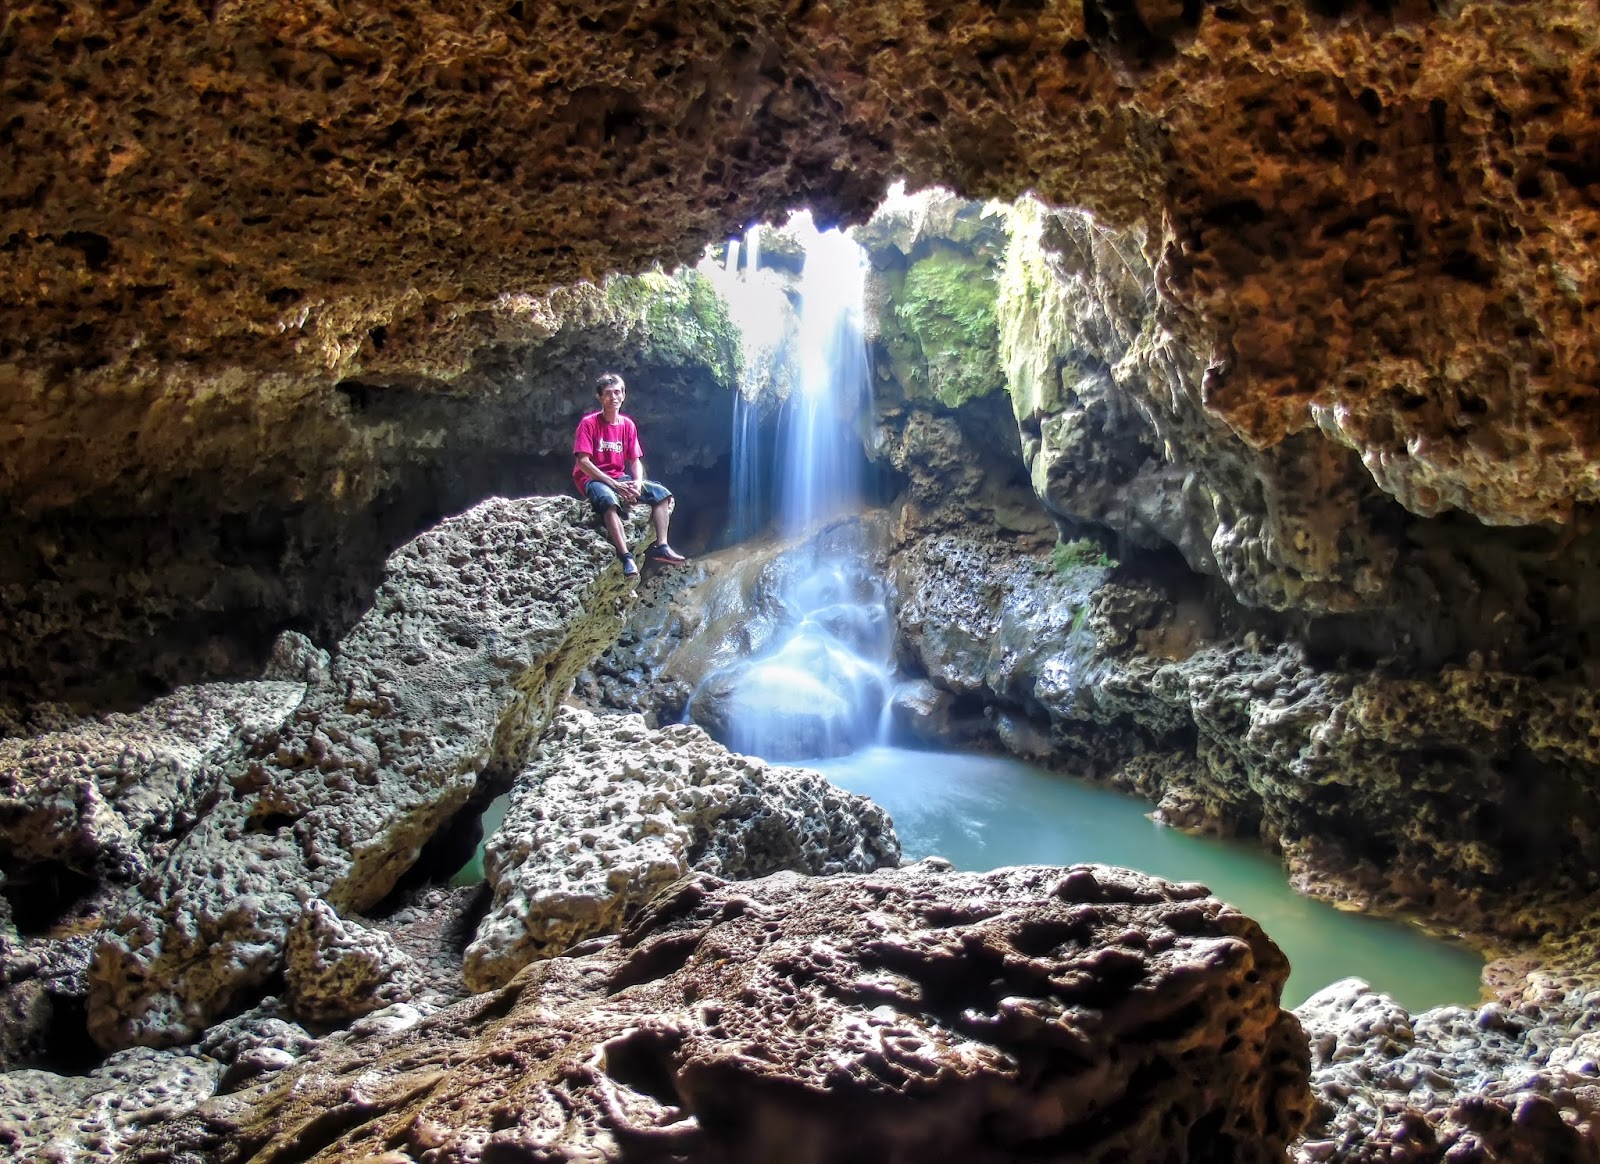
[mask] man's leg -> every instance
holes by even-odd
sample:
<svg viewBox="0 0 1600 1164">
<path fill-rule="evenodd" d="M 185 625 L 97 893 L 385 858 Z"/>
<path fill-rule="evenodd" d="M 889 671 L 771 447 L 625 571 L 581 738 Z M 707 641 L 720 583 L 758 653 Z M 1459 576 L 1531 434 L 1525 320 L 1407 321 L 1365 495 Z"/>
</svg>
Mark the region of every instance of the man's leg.
<svg viewBox="0 0 1600 1164">
<path fill-rule="evenodd" d="M 603 526 L 610 541 L 623 564 L 624 573 L 630 576 L 638 572 L 630 553 L 620 512 L 620 498 L 614 489 L 602 482 L 590 480 L 585 489 L 585 497 L 601 516 Z"/>
<path fill-rule="evenodd" d="M 670 520 L 674 507 L 674 499 L 670 497 L 654 505 L 652 509 L 652 518 L 656 543 L 660 545 L 667 545 Z"/>
<path fill-rule="evenodd" d="M 675 504 L 672 493 L 656 482 L 645 482 L 641 488 L 641 498 L 650 505 L 656 543 L 647 552 L 647 557 L 654 561 L 670 564 L 680 564 L 686 560 L 671 547 L 668 539 L 670 520 Z"/>
<path fill-rule="evenodd" d="M 612 506 L 604 510 L 603 521 L 608 537 L 620 556 L 629 553 L 625 533 L 618 507 Z"/>
</svg>

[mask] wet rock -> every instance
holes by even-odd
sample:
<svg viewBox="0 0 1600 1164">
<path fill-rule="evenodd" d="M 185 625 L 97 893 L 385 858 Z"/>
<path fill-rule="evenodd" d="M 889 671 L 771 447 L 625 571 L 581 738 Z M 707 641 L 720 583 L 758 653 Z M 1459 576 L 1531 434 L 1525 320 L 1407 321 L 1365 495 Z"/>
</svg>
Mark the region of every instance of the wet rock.
<svg viewBox="0 0 1600 1164">
<path fill-rule="evenodd" d="M 270 996 L 253 1007 L 208 1028 L 194 1045 L 195 1049 L 221 1065 L 223 1072 L 217 1086 L 221 1094 L 237 1090 L 262 1076 L 287 1067 L 316 1046 L 319 1040 L 294 1019 L 285 1003 L 277 996 Z"/>
<path fill-rule="evenodd" d="M 887 815 L 870 801 L 837 789 L 815 772 L 777 766 L 727 751 L 696 727 L 681 724 L 653 731 L 637 716 L 601 715 L 566 707 L 559 713 L 516 782 L 505 820 L 485 848 L 486 879 L 494 891 L 493 902 L 466 954 L 465 977 L 470 988 L 482 991 L 502 984 L 528 962 L 558 954 L 580 941 L 620 929 L 627 916 L 663 888 L 692 870 L 741 881 L 784 870 L 816 874 L 865 871 L 899 863 L 899 844 Z"/>
<path fill-rule="evenodd" d="M 847 754 L 871 742 L 877 736 L 881 708 L 887 699 L 887 677 L 880 663 L 865 660 L 825 632 L 819 635 L 795 635 L 769 656 L 737 662 L 708 677 L 697 690 L 689 708 L 691 716 L 717 739 L 775 760 L 802 760 Z"/>
<path fill-rule="evenodd" d="M 990 727 L 982 717 L 962 716 L 957 709 L 957 699 L 953 694 L 924 679 L 902 682 L 896 689 L 890 701 L 890 712 L 895 730 L 898 734 L 927 743 L 957 744 L 980 737 Z"/>
<path fill-rule="evenodd" d="M 1592 743 L 1600 711 L 1587 687 L 1575 681 L 1537 683 L 1479 660 L 1412 675 L 1315 658 L 1301 643 L 1270 643 L 1254 633 L 1223 639 L 1188 626 L 1190 598 L 1183 589 L 1109 581 L 1105 569 L 1084 566 L 1065 573 L 982 538 L 941 535 L 920 542 L 896 558 L 903 648 L 936 687 L 1001 714 L 1020 715 L 1087 773 L 1113 776 L 1160 803 L 1169 821 L 1224 832 L 1257 832 L 1282 846 L 1293 867 L 1328 870 L 1385 905 L 1419 907 L 1471 930 L 1528 942 L 1546 922 L 1502 907 L 1515 892 L 1580 903 L 1595 891 L 1600 858 L 1600 805 Z"/>
<path fill-rule="evenodd" d="M 1296 1010 L 1312 1046 L 1312 1088 L 1318 1099 L 1318 1112 L 1292 1157 L 1301 1164 L 1329 1160 L 1364 1164 L 1401 1159 L 1427 1164 L 1444 1161 L 1573 1162 L 1592 1160 L 1600 1149 L 1600 1075 L 1591 1056 L 1600 1010 L 1600 995 L 1574 993 L 1553 1006 L 1510 1009 L 1493 1002 L 1477 1009 L 1446 1006 L 1414 1017 L 1355 978 L 1326 987 Z"/>
<path fill-rule="evenodd" d="M 341 917 L 325 901 L 309 900 L 301 916 L 288 931 L 285 948 L 285 976 L 288 1002 L 297 1018 L 307 1022 L 326 1024 L 340 1023 L 392 1004 L 411 1000 L 419 984 L 420 971 L 388 934 Z"/>
<path fill-rule="evenodd" d="M 131 1160 L 357 1161 L 388 1152 L 469 1162 L 529 1156 L 553 1161 L 633 1159 L 650 1144 L 684 1161 L 1005 1160 L 1027 1157 L 1100 1161 L 1165 1158 L 1175 1152 L 1242 1163 L 1279 1161 L 1308 1115 L 1305 1047 L 1297 1022 L 1277 1005 L 1288 964 L 1255 924 L 1202 891 L 1107 867 L 1023 868 L 973 875 L 930 861 L 903 870 L 815 879 L 783 874 L 744 884 L 692 877 L 658 898 L 620 938 L 592 952 L 540 962 L 504 989 L 431 1016 L 407 1030 L 357 1041 L 333 1038 L 309 1060 L 249 1093 L 212 1100 L 191 1116 L 151 1129 Z"/>
<path fill-rule="evenodd" d="M 631 615 L 618 641 L 579 682 L 579 689 L 600 706 L 648 711 L 664 722 L 687 717 L 733 748 L 776 759 L 811 758 L 858 746 L 874 738 L 887 690 L 887 666 L 892 635 L 886 592 L 880 568 L 888 531 L 883 515 L 835 520 L 797 542 L 740 547 L 697 560 L 695 573 L 652 593 Z"/>
<path fill-rule="evenodd" d="M 301 913 L 301 897 L 322 897 L 341 912 L 362 910 L 385 896 L 434 832 L 466 802 L 484 765 L 520 756 L 551 716 L 555 699 L 616 632 L 625 588 L 618 565 L 577 498 L 492 500 L 435 528 L 394 553 L 373 609 L 335 648 L 327 684 L 310 691 L 290 722 L 263 737 L 249 758 L 226 771 L 217 805 L 176 845 L 165 863 L 135 888 L 97 950 L 91 974 L 90 1030 L 105 1047 L 183 1042 L 279 969 L 285 934 Z"/>
</svg>

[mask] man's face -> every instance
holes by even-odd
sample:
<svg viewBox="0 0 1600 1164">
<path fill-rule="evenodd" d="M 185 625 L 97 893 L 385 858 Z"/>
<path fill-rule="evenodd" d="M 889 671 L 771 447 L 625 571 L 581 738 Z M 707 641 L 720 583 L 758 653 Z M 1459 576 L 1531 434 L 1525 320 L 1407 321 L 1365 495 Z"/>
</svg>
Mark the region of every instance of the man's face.
<svg viewBox="0 0 1600 1164">
<path fill-rule="evenodd" d="M 618 411 L 626 396 L 626 388 L 622 385 L 612 385 L 598 390 L 596 394 L 602 410 L 609 414 Z"/>
</svg>

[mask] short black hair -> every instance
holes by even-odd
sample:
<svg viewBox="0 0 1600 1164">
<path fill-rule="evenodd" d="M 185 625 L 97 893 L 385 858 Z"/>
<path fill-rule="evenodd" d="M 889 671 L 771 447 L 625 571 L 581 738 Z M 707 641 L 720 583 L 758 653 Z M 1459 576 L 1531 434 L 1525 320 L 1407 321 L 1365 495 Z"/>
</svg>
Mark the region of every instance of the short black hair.
<svg viewBox="0 0 1600 1164">
<path fill-rule="evenodd" d="M 624 379 L 619 374 L 612 372 L 607 372 L 600 375 L 596 380 L 594 390 L 596 395 L 613 386 L 626 387 Z"/>
</svg>

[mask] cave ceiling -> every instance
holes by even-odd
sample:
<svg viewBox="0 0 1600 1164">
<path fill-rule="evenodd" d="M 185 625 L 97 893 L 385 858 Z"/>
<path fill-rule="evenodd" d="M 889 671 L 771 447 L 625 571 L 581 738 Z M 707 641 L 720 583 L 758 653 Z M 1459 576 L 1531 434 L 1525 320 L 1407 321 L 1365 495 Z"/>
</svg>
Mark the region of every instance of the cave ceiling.
<svg viewBox="0 0 1600 1164">
<path fill-rule="evenodd" d="M 1534 4 L 1112 0 L 832 4 L 810 0 L 536 3 L 113 0 L 8 4 L 0 32 L 0 499 L 21 514 L 212 471 L 222 488 L 301 471 L 303 489 L 327 487 L 293 450 L 317 449 L 315 410 L 342 378 L 426 377 L 447 384 L 485 348 L 546 327 L 539 296 L 560 285 L 692 258 L 705 243 L 804 203 L 829 219 L 860 220 L 897 177 L 981 197 L 1021 194 L 1089 208 L 1110 225 L 1147 224 L 1165 325 L 1206 356 L 1205 407 L 1262 448 L 1314 429 L 1359 451 L 1377 482 L 1419 515 L 1458 507 L 1494 524 L 1565 521 L 1600 493 L 1596 242 L 1600 237 L 1600 9 L 1583 0 Z"/>
</svg>

